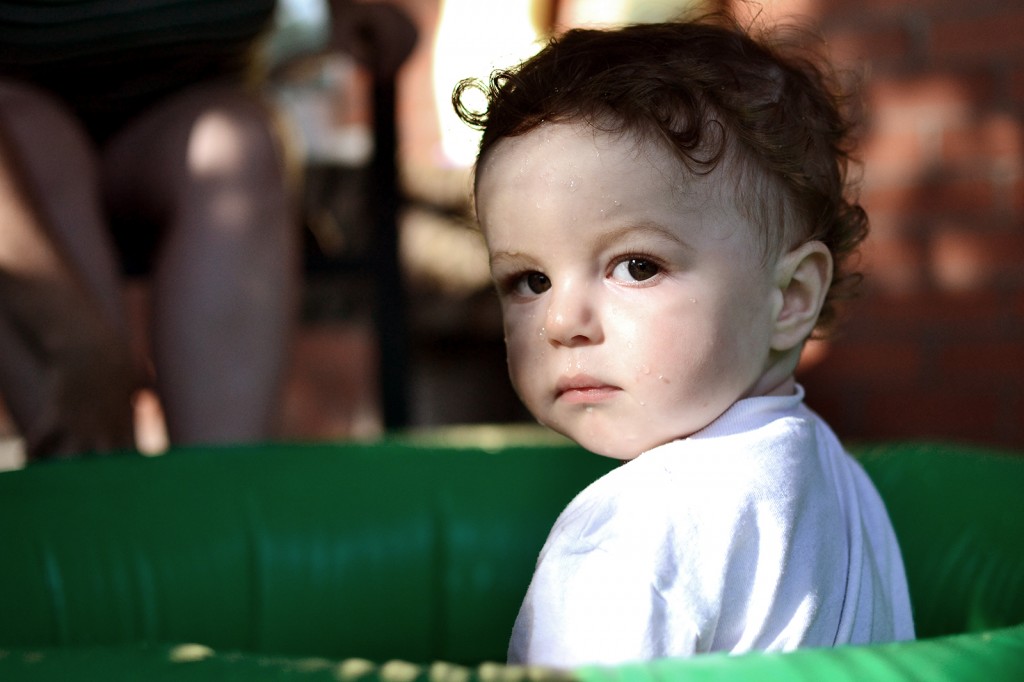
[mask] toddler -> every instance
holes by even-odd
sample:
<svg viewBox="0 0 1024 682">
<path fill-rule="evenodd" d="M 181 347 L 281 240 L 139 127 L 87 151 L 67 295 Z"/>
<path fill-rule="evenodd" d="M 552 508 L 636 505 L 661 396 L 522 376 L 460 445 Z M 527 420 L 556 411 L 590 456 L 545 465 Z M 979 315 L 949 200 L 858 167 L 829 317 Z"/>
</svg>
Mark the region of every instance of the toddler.
<svg viewBox="0 0 1024 682">
<path fill-rule="evenodd" d="M 503 311 L 510 376 L 519 395 L 538 420 L 600 454 L 625 463 L 586 488 L 561 514 L 547 539 L 510 639 L 509 662 L 565 667 L 628 662 L 709 652 L 776 651 L 913 638 L 913 626 L 902 559 L 887 513 L 872 483 L 821 418 L 806 407 L 794 374 L 805 340 L 833 320 L 835 299 L 853 279 L 844 264 L 867 231 L 863 209 L 845 197 L 850 130 L 825 70 L 787 48 L 753 37 L 724 16 L 675 23 L 570 31 L 515 69 L 495 74 L 487 85 L 467 80 L 453 97 L 462 119 L 484 129 L 475 177 L 476 205 Z M 483 88 L 489 104 L 483 113 L 465 106 L 467 88 Z"/>
</svg>

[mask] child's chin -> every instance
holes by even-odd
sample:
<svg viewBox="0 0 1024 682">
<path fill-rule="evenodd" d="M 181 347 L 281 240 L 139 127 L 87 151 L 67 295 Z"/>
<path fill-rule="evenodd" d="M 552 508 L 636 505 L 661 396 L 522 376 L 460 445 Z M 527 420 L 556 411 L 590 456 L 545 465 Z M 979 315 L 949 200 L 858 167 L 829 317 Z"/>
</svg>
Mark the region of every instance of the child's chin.
<svg viewBox="0 0 1024 682">
<path fill-rule="evenodd" d="M 620 420 L 610 419 L 596 411 L 583 420 L 552 420 L 545 425 L 574 441 L 589 452 L 605 457 L 626 461 L 634 459 L 651 447 L 651 443 L 637 434 L 630 436 L 625 434 Z"/>
<path fill-rule="evenodd" d="M 618 460 L 623 462 L 627 462 L 632 460 L 639 456 L 642 453 L 636 452 L 638 453 L 596 453 L 601 455 L 610 459 Z"/>
<path fill-rule="evenodd" d="M 587 450 L 595 454 L 605 457 L 624 461 L 628 461 L 634 459 L 644 451 L 623 446 L 605 441 L 601 442 L 596 441 L 588 443 L 584 441 L 577 441 Z"/>
</svg>

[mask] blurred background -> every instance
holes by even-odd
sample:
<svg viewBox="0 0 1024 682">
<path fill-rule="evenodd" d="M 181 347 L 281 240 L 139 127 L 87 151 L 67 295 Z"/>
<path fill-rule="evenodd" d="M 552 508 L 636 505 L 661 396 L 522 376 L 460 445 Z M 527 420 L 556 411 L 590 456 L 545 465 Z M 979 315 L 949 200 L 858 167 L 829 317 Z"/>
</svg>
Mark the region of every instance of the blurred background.
<svg viewBox="0 0 1024 682">
<path fill-rule="evenodd" d="M 737 11 L 771 21 L 795 19 L 818 27 L 837 66 L 860 80 L 867 116 L 862 158 L 862 200 L 873 225 L 859 264 L 865 278 L 861 296 L 849 304 L 837 337 L 810 345 L 799 373 L 809 400 L 844 440 L 945 439 L 1024 449 L 1024 38 L 1024 3 L 1013 0 L 769 0 L 738 4 Z M 731 3 L 664 0 L 393 0 L 418 26 L 419 41 L 394 82 L 398 272 L 377 272 L 380 263 L 369 257 L 380 237 L 369 195 L 374 189 L 374 80 L 341 53 L 289 61 L 268 84 L 286 114 L 305 170 L 303 224 L 305 278 L 302 323 L 294 341 L 278 438 L 300 441 L 377 437 L 388 428 L 530 421 L 507 381 L 498 304 L 490 291 L 485 250 L 472 222 L 469 192 L 475 136 L 451 114 L 450 93 L 458 79 L 485 76 L 534 52 L 546 37 L 568 27 L 666 19 L 689 7 L 715 7 Z M 322 39 L 326 12 L 319 0 L 282 1 L 277 31 L 266 47 L 272 58 L 283 61 Z M 140 448 L 156 453 L 166 446 L 157 398 L 144 394 L 137 404 Z M 380 344 L 381 309 L 398 316 L 399 343 Z M 384 280 L 401 287 L 401 298 L 374 303 Z M 7 458 L 16 449 L 17 435 L 0 413 Z M 402 403 L 397 421 L 381 407 L 388 395 Z M 381 363 L 398 370 L 382 380 Z"/>
</svg>

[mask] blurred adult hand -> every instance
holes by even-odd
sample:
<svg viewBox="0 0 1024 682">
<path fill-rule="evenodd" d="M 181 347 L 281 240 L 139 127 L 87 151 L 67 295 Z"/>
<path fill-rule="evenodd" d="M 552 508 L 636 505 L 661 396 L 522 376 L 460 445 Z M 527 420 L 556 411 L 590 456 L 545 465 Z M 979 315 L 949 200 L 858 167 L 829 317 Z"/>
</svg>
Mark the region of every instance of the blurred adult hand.
<svg viewBox="0 0 1024 682">
<path fill-rule="evenodd" d="M 115 327 L 106 323 L 102 316 L 79 291 L 44 281 L 20 281 L 4 273 L 0 278 L 0 292 L 13 295 L 7 315 L 0 317 L 0 338 L 12 361 L 3 367 L 7 385 L 21 386 L 20 400 L 9 407 L 25 412 L 18 415 L 29 459 L 56 457 L 129 448 L 134 444 L 131 399 L 141 377 L 127 338 Z"/>
</svg>

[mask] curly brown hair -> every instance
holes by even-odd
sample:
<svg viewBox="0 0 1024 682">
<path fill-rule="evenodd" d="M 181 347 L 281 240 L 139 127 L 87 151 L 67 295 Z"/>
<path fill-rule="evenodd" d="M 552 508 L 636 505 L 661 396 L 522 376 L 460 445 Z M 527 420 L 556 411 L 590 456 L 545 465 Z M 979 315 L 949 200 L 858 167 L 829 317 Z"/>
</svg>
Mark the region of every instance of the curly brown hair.
<svg viewBox="0 0 1024 682">
<path fill-rule="evenodd" d="M 462 121 L 483 131 L 478 161 L 501 139 L 526 133 L 546 122 L 584 121 L 606 132 L 632 133 L 668 144 L 691 173 L 709 174 L 727 154 L 735 157 L 736 183 L 749 217 L 761 227 L 767 254 L 811 240 L 820 240 L 829 248 L 835 264 L 832 284 L 818 323 L 818 332 L 827 330 L 836 317 L 835 300 L 850 293 L 860 277 L 848 270 L 850 257 L 867 234 L 867 216 L 852 194 L 848 175 L 856 131 L 837 80 L 821 58 L 809 50 L 807 43 L 781 31 L 755 36 L 728 15 L 716 14 L 678 22 L 632 25 L 614 29 L 573 29 L 551 40 L 538 54 L 515 67 L 494 72 L 487 84 L 471 78 L 461 82 L 453 92 L 453 103 Z M 465 104 L 468 90 L 481 90 L 488 99 L 485 111 L 475 111 Z"/>
</svg>

